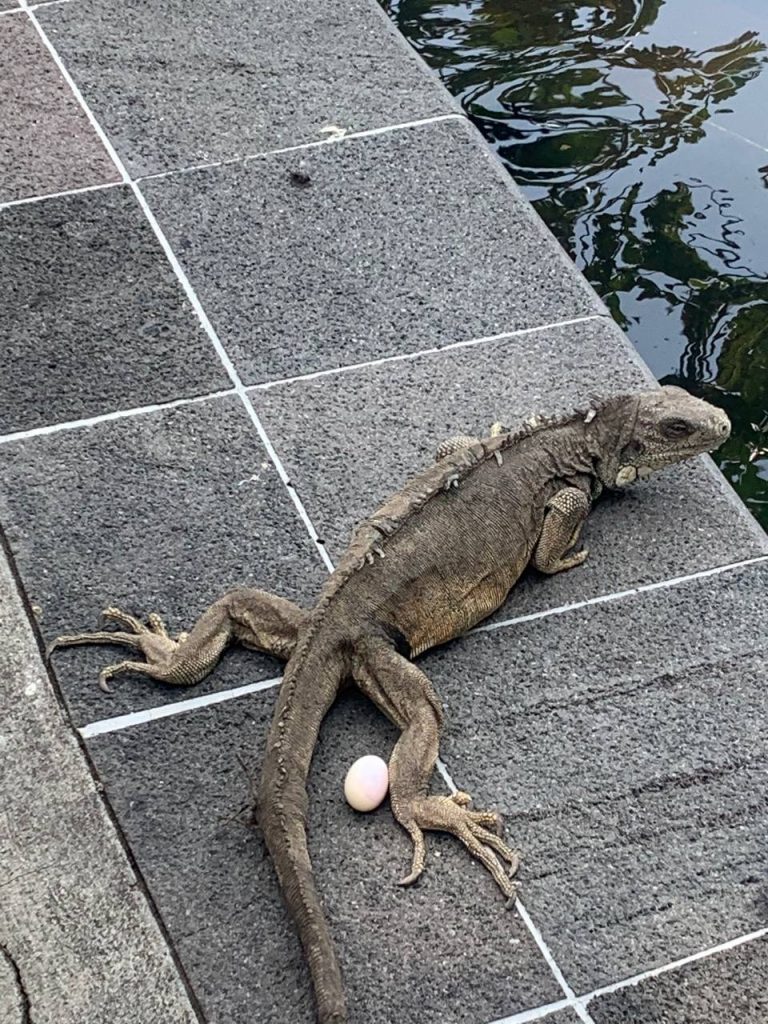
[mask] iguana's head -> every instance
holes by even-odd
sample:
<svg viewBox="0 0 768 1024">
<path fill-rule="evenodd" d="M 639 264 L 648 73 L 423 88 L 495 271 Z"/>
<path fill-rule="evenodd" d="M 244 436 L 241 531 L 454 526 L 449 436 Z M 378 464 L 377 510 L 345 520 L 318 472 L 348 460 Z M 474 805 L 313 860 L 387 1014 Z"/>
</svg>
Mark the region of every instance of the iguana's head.
<svg viewBox="0 0 768 1024">
<path fill-rule="evenodd" d="M 593 414 L 595 434 L 600 440 L 597 468 L 602 484 L 610 488 L 620 488 L 651 475 L 654 471 L 716 449 L 728 438 L 731 428 L 728 416 L 720 409 L 675 386 L 666 386 L 661 388 L 618 397 L 610 400 Z"/>
</svg>

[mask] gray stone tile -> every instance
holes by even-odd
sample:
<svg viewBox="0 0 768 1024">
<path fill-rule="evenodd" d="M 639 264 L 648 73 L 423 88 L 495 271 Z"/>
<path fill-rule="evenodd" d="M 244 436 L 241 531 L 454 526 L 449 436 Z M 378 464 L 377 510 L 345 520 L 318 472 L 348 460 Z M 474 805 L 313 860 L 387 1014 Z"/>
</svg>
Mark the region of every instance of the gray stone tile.
<svg viewBox="0 0 768 1024">
<path fill-rule="evenodd" d="M 258 835 L 223 821 L 248 800 L 248 780 L 237 758 L 242 758 L 250 773 L 257 774 L 274 698 L 274 691 L 92 740 L 90 749 L 119 819 L 208 1018 L 238 1024 L 257 1020 L 262 1024 L 314 1024 L 306 969 L 276 887 L 273 870 Z M 430 837 L 427 871 L 417 886 L 405 890 L 395 884 L 410 863 L 409 842 L 386 807 L 370 815 L 355 815 L 343 801 L 342 782 L 347 765 L 364 753 L 377 751 L 386 757 L 397 739 L 391 726 L 358 695 L 350 693 L 331 712 L 323 730 L 310 781 L 310 847 L 324 903 L 340 953 L 349 1000 L 351 1024 L 416 1024 L 475 1024 L 560 999 L 560 990 L 524 925 L 514 912 L 505 910 L 489 876 L 449 837 Z"/>
<path fill-rule="evenodd" d="M 166 0 L 150 5 L 134 0 L 116 4 L 109 0 L 82 0 L 39 10 L 39 18 L 133 176 L 326 139 L 323 130 L 333 125 L 356 132 L 454 111 L 453 101 L 370 0 L 263 0 L 256 7 L 231 0 Z"/>
<path fill-rule="evenodd" d="M 768 773 L 768 718 L 765 701 L 766 644 L 762 625 L 768 612 L 768 565 L 764 564 L 488 633 L 475 634 L 421 661 L 444 701 L 447 722 L 442 754 L 457 785 L 472 793 L 478 804 L 496 806 L 506 815 L 508 833 L 523 852 L 521 896 L 570 984 L 582 993 L 764 926 L 768 875 L 766 780 Z"/>
<path fill-rule="evenodd" d="M 138 1021 L 192 1024 L 197 1020 L 168 948 L 118 838 L 85 759 L 63 715 L 46 673 L 4 555 L 0 552 L 0 701 L 4 710 L 0 732 L 0 785 L 3 791 L 0 812 L 0 1019 L 5 1024 L 42 1024 L 55 1021 L 61 1024 L 133 1024 Z"/>
<path fill-rule="evenodd" d="M 574 1011 L 568 1009 L 557 1012 L 542 1019 L 547 1024 L 579 1024 L 579 1020 L 580 1020 Z"/>
<path fill-rule="evenodd" d="M 18 10 L 19 6 L 16 0 L 0 0 L 0 10 Z"/>
<path fill-rule="evenodd" d="M 40 607 L 40 627 L 47 642 L 57 635 L 99 628 L 101 610 L 112 603 L 141 614 L 155 610 L 166 616 L 172 633 L 189 627 L 206 606 L 235 584 L 253 585 L 310 604 L 326 573 L 287 493 L 238 400 L 230 397 L 112 421 L 0 446 L 0 517 L 31 602 Z M 96 686 L 99 669 L 124 658 L 125 648 L 91 647 L 56 651 L 53 664 L 76 724 L 189 697 L 190 691 L 156 684 L 142 676 L 115 679 L 113 696 L 104 695 Z M 281 668 L 273 658 L 242 652 L 229 656 L 212 678 L 193 692 L 221 689 L 275 676 Z"/>
<path fill-rule="evenodd" d="M 4 317 L 4 391 L 0 414 L 1 434 L 231 387 L 229 378 L 190 306 L 130 189 L 114 188 L 9 208 L 0 215 L 0 304 Z"/>
<path fill-rule="evenodd" d="M 610 321 L 596 320 L 564 328 L 553 329 L 252 391 L 252 398 L 314 522 L 335 558 L 345 548 L 352 526 L 368 515 L 412 474 L 432 460 L 438 441 L 459 432 L 476 433 L 500 418 L 512 423 L 538 411 L 552 412 L 581 405 L 595 389 L 607 393 L 647 383 L 647 378 L 620 331 Z M 664 472 L 648 483 L 598 504 L 584 533 L 592 552 L 585 566 L 546 580 L 532 575 L 514 590 L 500 616 L 512 616 L 768 552 L 768 542 L 723 480 L 702 460 Z"/>
<path fill-rule="evenodd" d="M 254 383 L 605 311 L 468 122 L 452 120 L 293 153 L 263 157 L 241 164 L 145 182 L 143 190 L 246 382 Z M 309 185 L 297 186 L 291 175 L 300 170 L 310 176 Z"/>
<path fill-rule="evenodd" d="M 745 944 L 596 999 L 589 1004 L 588 1009 L 596 1024 L 731 1024 L 763 1024 L 768 1017 L 768 988 L 765 983 L 768 966 L 768 940 L 762 939 Z"/>
<path fill-rule="evenodd" d="M 0 95 L 0 202 L 116 180 L 119 176 L 112 162 L 28 18 L 21 15 L 0 17 L 0 79 L 4 83 Z"/>
</svg>

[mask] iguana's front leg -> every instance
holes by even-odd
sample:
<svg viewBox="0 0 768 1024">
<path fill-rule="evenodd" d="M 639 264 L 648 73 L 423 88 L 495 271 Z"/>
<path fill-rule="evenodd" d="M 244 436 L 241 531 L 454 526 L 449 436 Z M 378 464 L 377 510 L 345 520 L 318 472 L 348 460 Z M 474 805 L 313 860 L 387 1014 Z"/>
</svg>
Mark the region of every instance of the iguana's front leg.
<svg viewBox="0 0 768 1024">
<path fill-rule="evenodd" d="M 414 847 L 411 873 L 400 883 L 406 885 L 416 880 L 423 871 L 426 855 L 424 830 L 444 831 L 455 835 L 488 870 L 507 899 L 514 899 L 516 889 L 510 878 L 518 867 L 518 854 L 499 837 L 500 817 L 494 812 L 470 810 L 470 797 L 461 792 L 448 796 L 429 795 L 428 788 L 438 755 L 443 716 L 439 699 L 429 679 L 421 670 L 384 643 L 371 643 L 359 651 L 353 666 L 353 676 L 359 687 L 402 732 L 389 760 L 390 801 L 394 815 L 411 837 Z M 509 864 L 506 871 L 498 857 Z"/>
<path fill-rule="evenodd" d="M 578 542 L 582 528 L 590 509 L 590 498 L 581 490 L 575 487 L 566 487 L 557 492 L 548 502 L 541 533 L 532 558 L 532 563 L 536 569 L 547 574 L 554 574 L 577 566 L 583 563 L 588 556 L 588 547 L 572 554 L 567 554 Z"/>
<path fill-rule="evenodd" d="M 215 666 L 225 648 L 235 640 L 248 647 L 287 661 L 294 648 L 298 632 L 308 613 L 283 598 L 255 589 L 239 588 L 227 594 L 208 608 L 190 631 L 172 639 L 158 614 L 150 614 L 146 625 L 136 618 L 115 608 L 105 609 L 104 617 L 121 625 L 124 631 L 103 631 L 58 637 L 50 646 L 49 652 L 58 647 L 95 643 L 119 644 L 141 651 L 147 662 L 126 660 L 106 667 L 100 674 L 99 686 L 109 693 L 108 680 L 121 672 L 134 671 L 171 685 L 191 686 L 205 678 Z"/>
</svg>

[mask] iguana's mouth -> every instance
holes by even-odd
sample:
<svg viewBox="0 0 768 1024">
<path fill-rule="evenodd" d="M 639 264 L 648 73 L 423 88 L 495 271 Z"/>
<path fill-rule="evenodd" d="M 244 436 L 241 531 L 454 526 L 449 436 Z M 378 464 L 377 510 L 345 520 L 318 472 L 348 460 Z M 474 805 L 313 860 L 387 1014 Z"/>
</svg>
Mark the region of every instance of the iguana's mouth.
<svg viewBox="0 0 768 1024">
<path fill-rule="evenodd" d="M 674 461 L 694 455 L 712 452 L 720 448 L 730 435 L 730 427 L 727 433 L 720 437 L 714 437 L 708 441 L 699 444 L 683 445 L 676 449 L 668 457 Z"/>
</svg>

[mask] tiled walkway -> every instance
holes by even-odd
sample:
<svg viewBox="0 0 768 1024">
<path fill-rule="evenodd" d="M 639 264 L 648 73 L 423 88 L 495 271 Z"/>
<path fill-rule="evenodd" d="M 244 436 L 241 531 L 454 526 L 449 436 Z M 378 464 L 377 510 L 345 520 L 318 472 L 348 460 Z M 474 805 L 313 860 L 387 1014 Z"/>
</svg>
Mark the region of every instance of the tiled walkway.
<svg viewBox="0 0 768 1024">
<path fill-rule="evenodd" d="M 356 522 L 427 461 L 443 436 L 581 402 L 649 379 L 632 349 L 445 93 L 401 41 L 372 0 L 274 2 L 61 0 L 22 6 L 0 1 L 0 242 L 4 380 L 0 408 L 0 518 L 17 582 L 42 638 L 93 627 L 107 604 L 163 613 L 173 630 L 186 629 L 209 602 L 234 583 L 259 586 L 309 605 Z M 345 695 L 325 725 L 310 781 L 311 851 L 346 977 L 352 1024 L 507 1024 L 543 1018 L 554 1024 L 763 1024 L 768 1014 L 767 753 L 765 682 L 768 543 L 709 461 L 701 460 L 598 507 L 588 527 L 592 555 L 585 568 L 547 580 L 527 578 L 489 625 L 422 659 L 447 708 L 442 776 L 505 814 L 509 836 L 524 850 L 519 908 L 507 913 L 487 876 L 449 837 L 431 836 L 428 872 L 414 889 L 394 886 L 409 859 L 408 842 L 385 809 L 363 818 L 347 809 L 340 786 L 348 763 L 365 752 L 389 753 L 394 731 L 361 697 Z M 105 696 L 94 683 L 114 651 L 93 648 L 55 654 L 54 679 L 109 801 L 105 810 L 45 676 L 11 576 L 3 564 L 1 680 L 7 719 L 0 736 L 5 801 L 0 822 L 0 1016 L 4 1022 L 177 1022 L 307 1024 L 314 1019 L 307 974 L 259 837 L 234 821 L 258 769 L 281 666 L 265 656 L 233 651 L 205 684 L 180 692 L 126 676 Z"/>
</svg>

